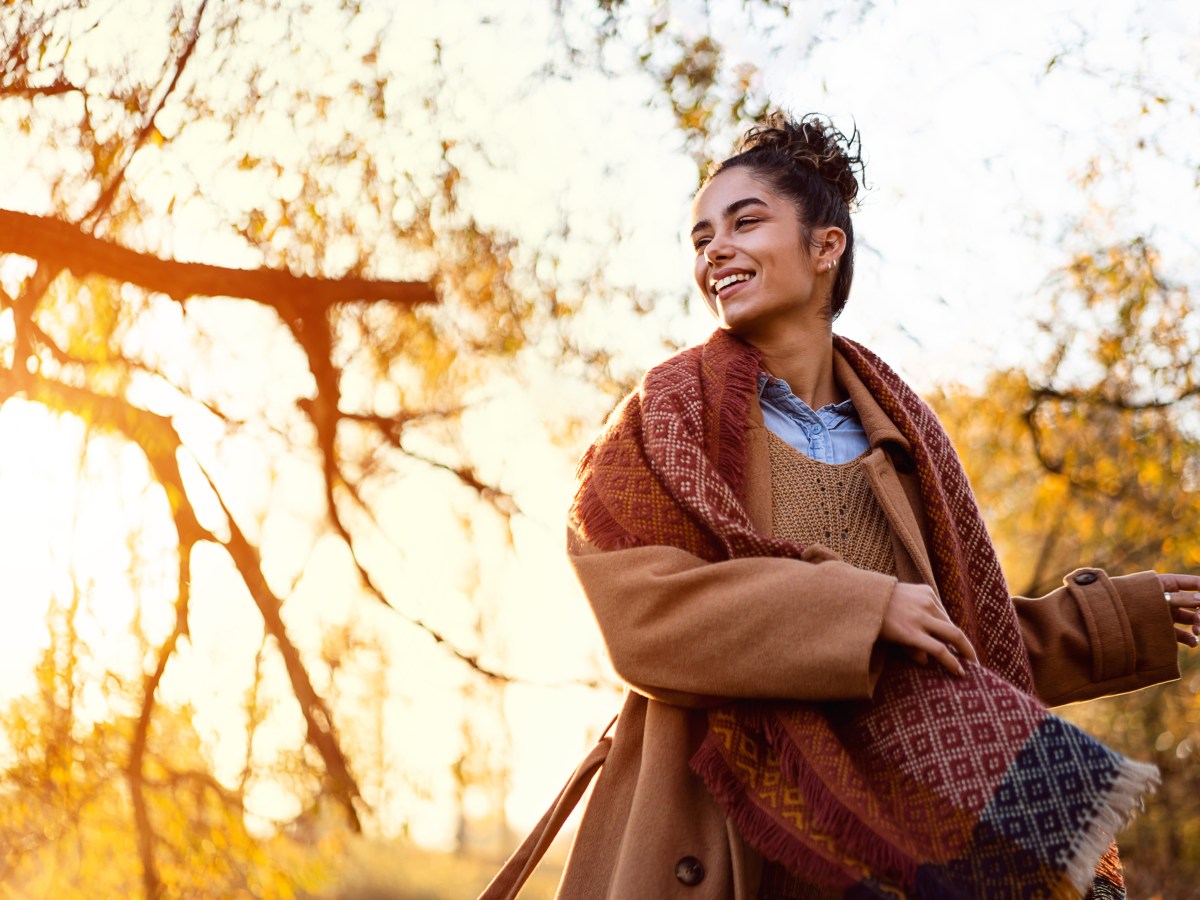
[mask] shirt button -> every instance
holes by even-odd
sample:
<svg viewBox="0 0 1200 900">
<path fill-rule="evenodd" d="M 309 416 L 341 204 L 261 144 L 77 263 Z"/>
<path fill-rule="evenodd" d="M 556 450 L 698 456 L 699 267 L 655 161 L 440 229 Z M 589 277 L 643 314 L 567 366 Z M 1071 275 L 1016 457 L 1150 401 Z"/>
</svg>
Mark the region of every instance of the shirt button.
<svg viewBox="0 0 1200 900">
<path fill-rule="evenodd" d="M 700 884 L 705 876 L 705 871 L 701 862 L 693 856 L 685 856 L 676 863 L 675 874 L 678 881 L 687 886 L 694 886 Z"/>
<path fill-rule="evenodd" d="M 812 424 L 809 429 L 810 434 L 815 435 L 819 435 L 823 427 L 819 424 Z"/>
<path fill-rule="evenodd" d="M 1098 577 L 1095 572 L 1085 571 L 1074 576 L 1073 580 L 1079 585 L 1089 585 L 1097 581 Z"/>
</svg>

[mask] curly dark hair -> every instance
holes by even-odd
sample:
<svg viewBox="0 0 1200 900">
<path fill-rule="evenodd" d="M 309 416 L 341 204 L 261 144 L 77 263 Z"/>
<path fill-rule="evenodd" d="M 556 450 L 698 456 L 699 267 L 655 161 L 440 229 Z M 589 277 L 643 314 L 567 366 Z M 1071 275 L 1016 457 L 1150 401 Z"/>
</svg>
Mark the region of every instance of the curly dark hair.
<svg viewBox="0 0 1200 900">
<path fill-rule="evenodd" d="M 854 235 L 850 212 L 856 203 L 865 168 L 861 155 L 861 139 L 856 126 L 848 137 L 820 114 L 809 114 L 796 121 L 783 112 L 773 112 L 761 123 L 748 130 L 737 146 L 736 154 L 713 167 L 706 182 L 728 168 L 745 167 L 762 179 L 778 194 L 791 200 L 796 207 L 806 239 L 811 240 L 812 228 L 835 225 L 846 234 L 846 247 L 837 270 L 830 297 L 830 318 L 835 319 L 845 307 L 853 277 L 854 261 Z"/>
</svg>

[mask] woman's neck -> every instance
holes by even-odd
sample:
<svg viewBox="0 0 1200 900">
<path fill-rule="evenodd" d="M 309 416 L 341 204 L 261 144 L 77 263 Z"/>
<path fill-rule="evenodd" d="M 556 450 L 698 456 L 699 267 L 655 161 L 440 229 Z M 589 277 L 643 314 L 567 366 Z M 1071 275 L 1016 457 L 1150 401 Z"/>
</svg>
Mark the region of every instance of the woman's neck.
<svg viewBox="0 0 1200 900">
<path fill-rule="evenodd" d="M 764 367 L 772 376 L 786 381 L 792 392 L 814 410 L 845 399 L 845 394 L 834 375 L 833 360 L 832 329 L 830 323 L 822 321 L 819 325 L 784 335 L 774 335 L 750 341 L 761 351 Z"/>
</svg>

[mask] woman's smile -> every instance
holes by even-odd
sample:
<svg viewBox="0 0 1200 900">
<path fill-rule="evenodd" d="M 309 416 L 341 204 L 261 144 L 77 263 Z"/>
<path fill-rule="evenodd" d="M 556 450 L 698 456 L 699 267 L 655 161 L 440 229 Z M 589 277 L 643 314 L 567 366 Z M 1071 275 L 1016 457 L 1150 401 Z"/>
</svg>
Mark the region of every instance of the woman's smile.
<svg viewBox="0 0 1200 900">
<path fill-rule="evenodd" d="M 727 269 L 723 269 L 715 273 L 711 282 L 713 291 L 719 297 L 724 299 L 744 286 L 755 277 L 753 272 L 731 272 Z"/>
</svg>

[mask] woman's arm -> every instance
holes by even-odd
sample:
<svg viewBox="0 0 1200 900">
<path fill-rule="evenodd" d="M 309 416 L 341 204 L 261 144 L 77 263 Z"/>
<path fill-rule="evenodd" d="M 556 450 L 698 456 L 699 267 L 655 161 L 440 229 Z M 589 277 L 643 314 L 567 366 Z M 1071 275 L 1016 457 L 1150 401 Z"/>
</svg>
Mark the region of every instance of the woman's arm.
<svg viewBox="0 0 1200 900">
<path fill-rule="evenodd" d="M 1013 598 L 1041 700 L 1052 706 L 1130 691 L 1179 677 L 1178 645 L 1195 646 L 1196 609 L 1200 606 L 1195 590 L 1200 590 L 1200 578 L 1145 572 L 1112 578 L 1099 568 L 1081 568 L 1067 575 L 1061 587 L 1041 598 Z M 1169 590 L 1189 592 L 1168 603 L 1163 594 Z"/>
<path fill-rule="evenodd" d="M 810 700 L 870 698 L 883 661 L 877 642 L 896 578 L 857 568 L 817 551 L 804 560 L 759 557 L 711 563 L 672 547 L 652 546 L 624 550 L 600 551 L 568 532 L 569 556 L 594 612 L 616 672 L 637 691 L 658 700 L 683 706 L 708 706 L 733 698 L 769 698 Z"/>
</svg>

